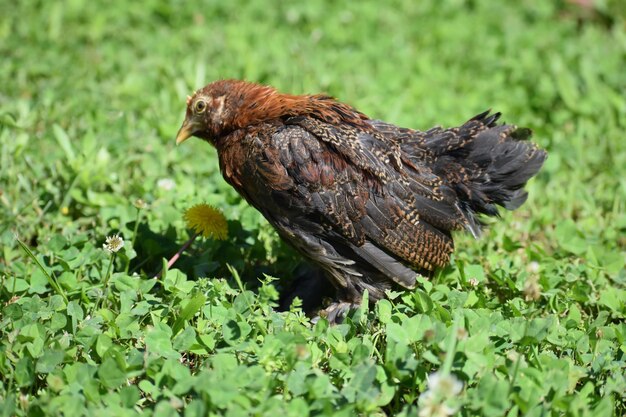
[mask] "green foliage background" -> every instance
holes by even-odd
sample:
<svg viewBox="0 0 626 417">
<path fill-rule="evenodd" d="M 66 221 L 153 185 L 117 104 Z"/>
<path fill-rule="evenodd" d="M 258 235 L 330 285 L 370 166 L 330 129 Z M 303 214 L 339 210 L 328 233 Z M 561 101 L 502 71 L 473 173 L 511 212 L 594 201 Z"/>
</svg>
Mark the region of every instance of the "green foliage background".
<svg viewBox="0 0 626 417">
<path fill-rule="evenodd" d="M 447 1 L 273 2 L 263 1 L 25 1 L 0 3 L 0 415 L 286 415 L 416 415 L 430 372 L 450 370 L 465 386 L 459 397 L 449 399 L 463 416 L 588 416 L 625 415 L 626 365 L 626 207 L 626 31 L 623 2 L 607 0 L 594 2 L 453 0 Z M 176 149 L 173 138 L 182 120 L 186 94 L 218 78 L 241 78 L 271 84 L 286 92 L 329 92 L 372 116 L 413 128 L 455 125 L 490 107 L 503 112 L 505 121 L 533 128 L 536 141 L 551 154 L 541 174 L 529 184 L 530 200 L 519 210 L 491 223 L 480 241 L 459 234 L 453 264 L 414 292 L 397 293 L 371 310 L 360 309 L 342 325 L 328 327 L 324 320 L 312 326 L 299 310 L 279 314 L 271 308 L 300 259 L 280 242 L 258 213 L 246 205 L 221 179 L 214 150 L 196 139 Z M 202 201 L 221 207 L 229 221 L 229 241 L 198 241 L 165 277 L 154 279 L 161 266 L 190 235 L 181 217 L 185 209 Z M 127 242 L 116 258 L 108 290 L 103 285 L 111 257 L 101 249 L 105 237 L 119 231 Z M 133 204 L 140 197 L 149 207 L 138 211 Z M 18 243 L 17 237 L 33 252 L 32 258 Z"/>
</svg>

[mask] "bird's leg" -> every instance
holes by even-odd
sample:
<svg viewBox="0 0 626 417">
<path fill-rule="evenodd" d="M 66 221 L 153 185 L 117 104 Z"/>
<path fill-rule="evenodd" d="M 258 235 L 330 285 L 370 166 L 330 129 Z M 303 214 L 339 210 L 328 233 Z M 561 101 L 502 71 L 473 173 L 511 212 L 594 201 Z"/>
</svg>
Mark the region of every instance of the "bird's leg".
<svg viewBox="0 0 626 417">
<path fill-rule="evenodd" d="M 349 312 L 359 307 L 361 301 L 345 301 L 358 298 L 348 296 L 345 291 L 337 290 L 321 268 L 315 267 L 309 264 L 302 264 L 295 272 L 291 287 L 284 291 L 281 296 L 279 309 L 282 311 L 288 310 L 292 303 L 295 297 L 302 299 L 302 310 L 311 318 L 312 322 L 317 322 L 321 316 L 326 318 L 330 324 L 341 324 Z"/>
<path fill-rule="evenodd" d="M 354 310 L 358 308 L 360 304 L 356 303 L 343 301 L 337 301 L 339 302 L 334 302 L 326 308 L 319 311 L 317 316 L 312 320 L 315 322 L 321 317 L 326 318 L 330 324 L 341 324 L 346 317 L 349 312 Z"/>
</svg>

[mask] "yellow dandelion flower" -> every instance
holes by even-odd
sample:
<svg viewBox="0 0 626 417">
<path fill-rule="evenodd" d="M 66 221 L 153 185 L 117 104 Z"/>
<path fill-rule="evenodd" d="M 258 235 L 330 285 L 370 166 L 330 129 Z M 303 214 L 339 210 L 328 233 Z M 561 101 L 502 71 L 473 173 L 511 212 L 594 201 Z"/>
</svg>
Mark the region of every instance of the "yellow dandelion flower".
<svg viewBox="0 0 626 417">
<path fill-rule="evenodd" d="M 219 240 L 225 240 L 228 235 L 228 227 L 226 218 L 221 211 L 207 204 L 198 204 L 186 210 L 184 217 L 188 228 L 192 229 L 196 232 L 201 234 L 205 237 L 212 237 Z"/>
</svg>

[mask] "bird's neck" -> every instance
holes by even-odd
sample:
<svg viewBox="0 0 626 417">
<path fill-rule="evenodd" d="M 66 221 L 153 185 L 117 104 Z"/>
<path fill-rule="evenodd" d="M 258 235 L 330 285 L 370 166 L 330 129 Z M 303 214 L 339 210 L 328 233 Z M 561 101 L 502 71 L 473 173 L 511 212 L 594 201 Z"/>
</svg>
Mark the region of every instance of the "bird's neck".
<svg viewBox="0 0 626 417">
<path fill-rule="evenodd" d="M 339 102 L 327 95 L 295 95 L 283 94 L 270 87 L 253 84 L 247 84 L 245 90 L 240 92 L 239 105 L 233 119 L 233 126 L 236 130 L 272 120 L 290 117 L 303 116 L 310 116 L 332 124 L 347 124 L 364 126 L 368 117 L 350 106 Z"/>
</svg>

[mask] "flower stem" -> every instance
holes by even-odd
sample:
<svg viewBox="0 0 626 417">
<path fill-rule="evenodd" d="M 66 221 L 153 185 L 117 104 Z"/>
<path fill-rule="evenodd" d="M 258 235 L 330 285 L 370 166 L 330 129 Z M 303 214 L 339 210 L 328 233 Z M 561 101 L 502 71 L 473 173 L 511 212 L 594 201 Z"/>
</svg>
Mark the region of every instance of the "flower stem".
<svg viewBox="0 0 626 417">
<path fill-rule="evenodd" d="M 195 240 L 199 234 L 199 233 L 195 232 L 181 247 L 169 260 L 167 264 L 167 269 L 171 268 L 174 264 L 180 257 L 184 251 L 188 249 L 189 247 Z M 162 270 L 154 276 L 155 279 L 161 277 L 164 271 Z"/>
<path fill-rule="evenodd" d="M 134 249 L 134 247 L 137 236 L 138 227 L 141 216 L 141 208 L 137 206 L 136 211 L 137 209 L 134 228 L 131 243 L 131 249 Z M 130 264 L 130 259 L 129 259 L 126 264 L 125 269 L 125 273 L 128 273 L 129 268 Z"/>
<path fill-rule="evenodd" d="M 102 308 L 102 303 L 105 302 L 108 297 L 108 284 L 111 276 L 112 268 L 114 262 L 116 257 L 116 252 L 113 252 L 111 256 L 110 260 L 105 277 L 103 285 L 103 291 L 104 293 L 102 298 L 98 304 L 98 310 L 101 306 Z"/>
</svg>

